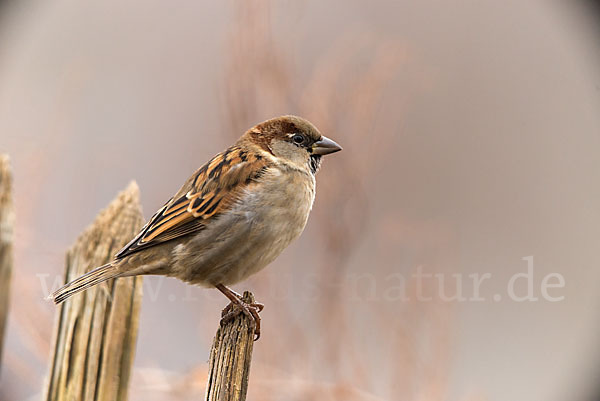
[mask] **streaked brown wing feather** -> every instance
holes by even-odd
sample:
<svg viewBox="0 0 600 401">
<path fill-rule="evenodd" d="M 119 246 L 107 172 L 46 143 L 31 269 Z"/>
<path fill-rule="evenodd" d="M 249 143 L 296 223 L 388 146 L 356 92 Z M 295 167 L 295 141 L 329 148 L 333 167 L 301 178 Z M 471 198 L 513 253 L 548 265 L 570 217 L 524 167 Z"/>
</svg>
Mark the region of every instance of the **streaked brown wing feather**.
<svg viewBox="0 0 600 401">
<path fill-rule="evenodd" d="M 216 156 L 193 174 L 173 198 L 157 211 L 136 237 L 117 254 L 115 258 L 122 258 L 140 250 L 202 230 L 209 222 L 211 218 L 215 217 L 232 206 L 243 190 L 261 176 L 268 167 L 267 161 L 258 154 L 249 153 L 238 146 L 234 146 Z"/>
</svg>

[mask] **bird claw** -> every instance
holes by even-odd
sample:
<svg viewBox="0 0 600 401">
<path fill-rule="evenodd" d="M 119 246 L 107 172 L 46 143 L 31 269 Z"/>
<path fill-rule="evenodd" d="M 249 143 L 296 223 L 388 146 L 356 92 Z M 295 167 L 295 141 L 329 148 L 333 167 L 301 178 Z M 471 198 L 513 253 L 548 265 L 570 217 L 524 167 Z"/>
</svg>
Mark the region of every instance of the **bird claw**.
<svg viewBox="0 0 600 401">
<path fill-rule="evenodd" d="M 254 341 L 257 341 L 260 337 L 260 324 L 261 320 L 258 314 L 264 309 L 264 305 L 260 303 L 246 303 L 242 297 L 238 294 L 235 295 L 238 295 L 239 303 L 233 301 L 224 308 L 222 312 L 222 317 L 220 322 L 221 326 L 238 316 L 240 313 L 244 313 L 249 318 L 254 321 L 255 325 L 254 333 L 255 335 Z"/>
</svg>

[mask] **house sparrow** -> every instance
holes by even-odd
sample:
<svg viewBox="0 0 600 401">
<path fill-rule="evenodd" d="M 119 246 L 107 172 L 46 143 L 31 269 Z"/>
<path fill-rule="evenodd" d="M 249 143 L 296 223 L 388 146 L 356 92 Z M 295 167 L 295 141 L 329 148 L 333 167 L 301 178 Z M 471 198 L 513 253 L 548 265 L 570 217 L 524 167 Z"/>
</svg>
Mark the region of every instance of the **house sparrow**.
<svg viewBox="0 0 600 401">
<path fill-rule="evenodd" d="M 315 175 L 321 163 L 321 157 L 342 149 L 337 143 L 321 135 L 317 128 L 307 120 L 294 116 L 282 116 L 261 123 L 250 129 L 232 146 L 216 156 L 195 172 L 169 201 L 157 211 L 139 233 L 117 254 L 112 262 L 96 268 L 67 284 L 52 294 L 51 298 L 58 304 L 72 295 L 112 278 L 151 274 L 175 277 L 188 283 L 217 288 L 241 311 L 255 320 L 256 340 L 260 335 L 260 304 L 246 304 L 239 295 L 227 287 L 243 280 L 262 269 L 276 258 L 304 230 L 315 195 Z"/>
</svg>

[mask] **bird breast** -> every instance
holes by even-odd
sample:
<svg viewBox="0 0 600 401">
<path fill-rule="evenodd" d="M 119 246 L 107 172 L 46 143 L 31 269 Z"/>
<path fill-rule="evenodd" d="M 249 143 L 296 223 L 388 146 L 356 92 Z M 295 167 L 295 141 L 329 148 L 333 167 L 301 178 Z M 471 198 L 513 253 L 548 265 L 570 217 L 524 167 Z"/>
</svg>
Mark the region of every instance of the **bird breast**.
<svg viewBox="0 0 600 401">
<path fill-rule="evenodd" d="M 315 180 L 312 174 L 301 171 L 283 171 L 275 167 L 268 170 L 256 183 L 249 186 L 232 209 L 217 218 L 211 225 L 191 239 L 186 245 L 174 250 L 176 260 L 185 261 L 185 265 L 175 265 L 173 271 L 174 275 L 185 281 L 208 286 L 220 283 L 227 285 L 234 284 L 259 271 L 271 262 L 295 239 L 301 234 L 306 224 L 315 197 Z"/>
</svg>

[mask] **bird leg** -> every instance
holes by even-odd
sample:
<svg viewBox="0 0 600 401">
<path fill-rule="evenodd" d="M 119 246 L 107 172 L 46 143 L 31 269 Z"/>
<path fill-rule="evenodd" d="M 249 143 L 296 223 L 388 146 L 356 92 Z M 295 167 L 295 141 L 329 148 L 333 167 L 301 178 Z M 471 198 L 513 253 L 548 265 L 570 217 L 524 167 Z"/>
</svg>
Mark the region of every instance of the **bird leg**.
<svg viewBox="0 0 600 401">
<path fill-rule="evenodd" d="M 261 320 L 258 313 L 262 311 L 265 305 L 258 303 L 247 303 L 241 295 L 221 284 L 214 286 L 227 297 L 231 302 L 227 307 L 223 309 L 222 314 L 221 325 L 242 313 L 243 313 L 255 322 L 255 341 L 260 338 L 260 322 Z"/>
</svg>

